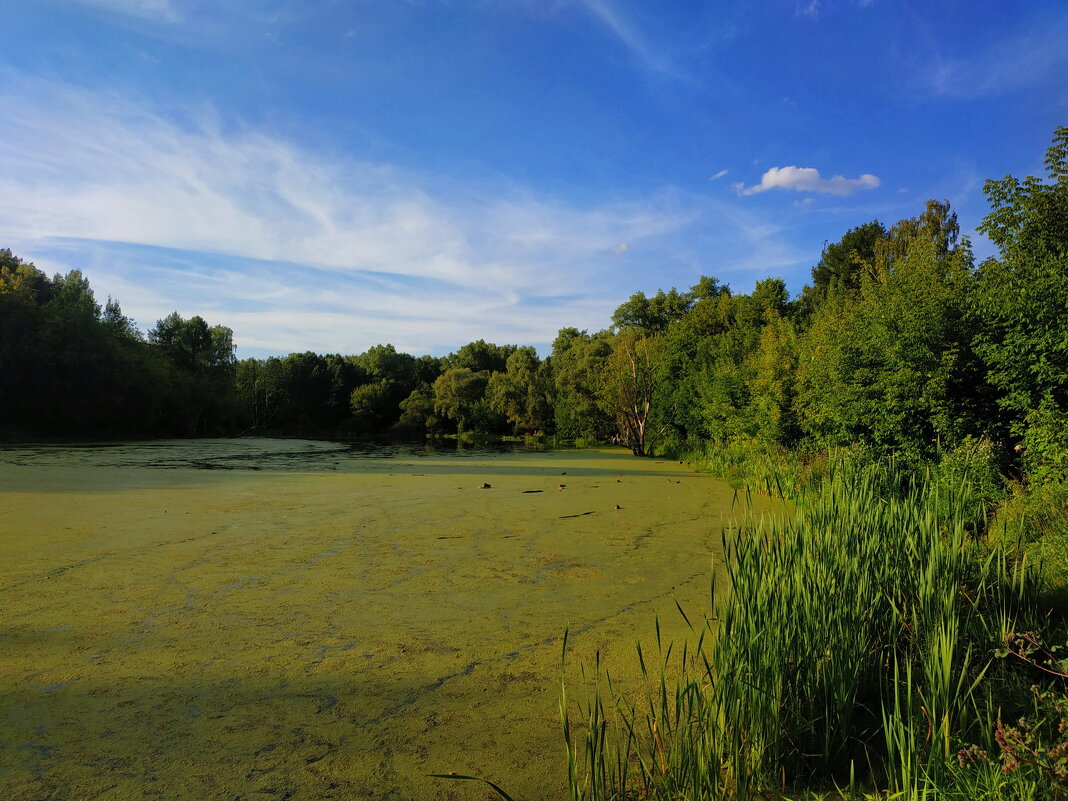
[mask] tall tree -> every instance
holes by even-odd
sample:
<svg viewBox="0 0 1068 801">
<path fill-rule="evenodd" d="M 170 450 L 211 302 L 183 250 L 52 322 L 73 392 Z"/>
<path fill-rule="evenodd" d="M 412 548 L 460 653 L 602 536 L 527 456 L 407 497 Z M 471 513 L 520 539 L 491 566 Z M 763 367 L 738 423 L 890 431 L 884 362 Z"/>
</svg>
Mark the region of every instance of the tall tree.
<svg viewBox="0 0 1068 801">
<path fill-rule="evenodd" d="M 550 358 L 554 400 L 554 424 L 558 435 L 570 439 L 605 439 L 611 435 L 613 423 L 604 411 L 598 393 L 598 383 L 604 362 L 612 351 L 611 336 L 607 331 L 592 335 L 572 327 L 560 330 L 554 341 Z"/>
<path fill-rule="evenodd" d="M 552 424 L 551 405 L 551 383 L 546 365 L 539 360 L 533 347 L 522 347 L 514 351 L 507 359 L 505 371 L 494 373 L 490 376 L 487 389 L 487 396 L 494 411 L 504 416 L 517 433 L 533 433 L 546 430 Z"/>
<path fill-rule="evenodd" d="M 186 320 L 175 312 L 158 321 L 147 338 L 168 358 L 177 370 L 180 380 L 181 395 L 175 399 L 177 412 L 183 418 L 186 433 L 191 436 L 225 429 L 233 413 L 233 377 L 235 362 L 232 330 L 222 325 L 210 326 L 201 316 L 194 316 Z"/>
<path fill-rule="evenodd" d="M 922 215 L 896 223 L 876 246 L 874 264 L 865 264 L 858 293 L 833 293 L 817 311 L 802 350 L 799 374 L 800 419 L 820 444 L 870 443 L 883 448 L 904 450 L 918 456 L 976 431 L 974 395 L 975 374 L 969 355 L 970 336 L 965 317 L 973 279 L 972 256 L 967 240 L 957 243 L 955 216 L 947 204 L 931 201 Z"/>
<path fill-rule="evenodd" d="M 647 335 L 633 328 L 621 330 L 612 344 L 612 349 L 603 366 L 601 396 L 605 409 L 614 419 L 619 435 L 636 456 L 648 456 L 669 428 L 670 415 L 666 405 L 669 396 L 665 389 L 667 381 L 663 371 L 665 360 L 665 342 L 662 336 Z"/>
<path fill-rule="evenodd" d="M 978 228 L 999 248 L 999 258 L 986 260 L 980 267 L 975 303 L 976 324 L 980 328 L 974 345 L 988 370 L 988 381 L 995 388 L 1004 426 L 1021 447 L 1025 466 L 1034 481 L 1044 481 L 1063 477 L 1068 468 L 1068 305 L 1068 125 L 1057 128 L 1045 158 L 1049 182 L 1030 176 L 1021 181 L 1007 174 L 1003 179 L 986 181 L 984 189 L 992 209 Z"/>
<path fill-rule="evenodd" d="M 455 423 L 457 434 L 486 428 L 488 403 L 485 399 L 485 393 L 488 381 L 487 374 L 464 367 L 449 369 L 435 380 L 433 387 L 435 413 Z"/>
</svg>

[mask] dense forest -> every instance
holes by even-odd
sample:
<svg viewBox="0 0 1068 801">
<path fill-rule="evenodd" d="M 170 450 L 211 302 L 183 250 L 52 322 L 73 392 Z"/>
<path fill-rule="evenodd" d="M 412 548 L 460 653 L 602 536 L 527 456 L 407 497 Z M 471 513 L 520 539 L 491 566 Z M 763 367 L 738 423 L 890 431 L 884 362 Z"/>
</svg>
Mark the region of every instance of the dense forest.
<svg viewBox="0 0 1068 801">
<path fill-rule="evenodd" d="M 66 437 L 84 438 L 223 435 L 250 431 L 353 436 L 474 432 L 622 442 L 639 454 L 742 439 L 811 450 L 855 443 L 920 459 L 983 437 L 996 445 L 1007 467 L 1038 481 L 1065 473 L 1068 461 L 1068 128 L 1059 128 L 1046 159 L 1050 179 L 1004 177 L 984 186 L 991 210 L 978 227 L 998 249 L 998 256 L 977 264 L 948 202 L 930 201 L 917 216 L 887 225 L 877 220 L 857 226 L 826 246 L 805 290 L 791 300 L 781 278 L 762 279 L 751 294 L 736 294 L 713 277 L 701 276 L 689 290 L 634 294 L 615 311 L 609 328 L 593 333 L 564 327 L 544 360 L 532 348 L 475 341 L 444 358 L 416 357 L 382 344 L 357 355 L 298 353 L 279 358 L 234 360 L 231 329 L 171 313 L 144 335 L 110 297 L 102 308 L 80 270 L 50 278 L 6 249 L 0 254 L 0 434 L 7 440 Z"/>
</svg>

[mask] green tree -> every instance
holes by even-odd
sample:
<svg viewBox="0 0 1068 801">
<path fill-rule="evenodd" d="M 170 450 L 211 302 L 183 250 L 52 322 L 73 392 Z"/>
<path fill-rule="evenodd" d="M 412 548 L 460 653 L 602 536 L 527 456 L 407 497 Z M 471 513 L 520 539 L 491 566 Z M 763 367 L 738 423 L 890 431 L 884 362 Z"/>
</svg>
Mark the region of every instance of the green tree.
<svg viewBox="0 0 1068 801">
<path fill-rule="evenodd" d="M 497 345 L 481 339 L 464 345 L 456 352 L 448 356 L 444 361 L 447 368 L 465 368 L 475 372 L 481 372 L 486 374 L 505 371 L 508 357 L 518 348 L 513 345 Z"/>
<path fill-rule="evenodd" d="M 399 392 L 397 382 L 389 378 L 383 378 L 355 387 L 350 396 L 350 406 L 353 418 L 353 424 L 356 429 L 365 433 L 384 433 L 399 418 L 400 408 L 397 399 Z"/>
<path fill-rule="evenodd" d="M 598 440 L 607 439 L 613 433 L 613 422 L 605 412 L 600 402 L 598 386 L 604 361 L 612 353 L 611 336 L 607 331 L 592 336 L 571 326 L 560 330 L 553 343 L 550 359 L 554 400 L 553 414 L 556 433 L 565 438 Z"/>
<path fill-rule="evenodd" d="M 176 368 L 178 376 L 174 400 L 176 413 L 183 419 L 186 434 L 192 436 L 207 432 L 224 430 L 229 423 L 235 399 L 233 395 L 234 349 L 231 329 L 221 325 L 210 326 L 201 316 L 194 316 L 186 320 L 175 312 L 158 321 L 147 338 Z"/>
<path fill-rule="evenodd" d="M 757 349 L 750 357 L 747 372 L 750 376 L 750 417 L 754 422 L 752 434 L 766 443 L 788 446 L 795 444 L 800 434 L 795 409 L 798 346 L 796 332 L 790 320 L 773 311 L 762 329 Z"/>
<path fill-rule="evenodd" d="M 829 298 L 854 294 L 859 291 L 864 265 L 874 264 L 877 244 L 886 237 L 886 229 L 877 219 L 846 232 L 838 242 L 825 245 L 819 262 L 812 270 L 812 284 L 804 288 L 793 310 L 801 322 L 807 324 L 820 305 Z"/>
<path fill-rule="evenodd" d="M 931 201 L 921 216 L 899 222 L 875 248 L 875 262 L 864 266 L 858 293 L 832 293 L 818 310 L 801 350 L 798 399 L 801 422 L 820 445 L 866 442 L 885 449 L 903 450 L 916 456 L 931 452 L 939 444 L 949 446 L 977 429 L 976 374 L 966 316 L 974 275 L 972 257 L 967 241 L 957 242 L 955 218 L 947 204 Z"/>
<path fill-rule="evenodd" d="M 533 433 L 546 430 L 552 424 L 551 381 L 546 366 L 538 358 L 533 347 L 522 347 L 514 351 L 507 359 L 505 372 L 493 373 L 488 379 L 487 394 L 492 409 L 512 424 L 516 433 Z"/>
<path fill-rule="evenodd" d="M 1068 126 L 1057 127 L 1046 155 L 1049 183 L 1030 176 L 1021 181 L 1007 174 L 1003 179 L 989 181 L 983 186 L 992 210 L 978 227 L 999 249 L 999 257 L 980 264 L 974 307 L 976 326 L 975 348 L 988 372 L 988 381 L 996 389 L 1002 427 L 1022 446 L 1025 468 L 1038 482 L 1055 476 L 1062 456 L 1059 452 L 1068 415 Z"/>
<path fill-rule="evenodd" d="M 435 410 L 433 389 L 430 385 L 424 384 L 411 392 L 407 398 L 400 404 L 401 415 L 397 424 L 398 429 L 406 432 L 423 434 L 436 431 L 440 428 L 441 421 Z"/>
<path fill-rule="evenodd" d="M 489 406 L 484 397 L 488 382 L 487 374 L 481 372 L 477 372 L 465 367 L 448 369 L 435 380 L 433 387 L 435 413 L 455 424 L 457 433 L 483 429 Z"/>
<path fill-rule="evenodd" d="M 604 362 L 601 380 L 601 399 L 606 411 L 614 421 L 620 437 L 636 456 L 648 456 L 669 428 L 670 414 L 665 404 L 670 395 L 665 392 L 666 378 L 663 372 L 665 360 L 665 340 L 660 336 L 649 336 L 632 327 L 621 331 L 614 339 L 611 352 Z"/>
<path fill-rule="evenodd" d="M 673 287 L 667 294 L 661 289 L 653 298 L 647 298 L 643 292 L 637 292 L 615 310 L 612 317 L 612 324 L 616 329 L 635 328 L 647 334 L 663 333 L 670 324 L 679 320 L 690 310 L 694 302 L 694 295 L 689 293 L 680 293 Z"/>
</svg>

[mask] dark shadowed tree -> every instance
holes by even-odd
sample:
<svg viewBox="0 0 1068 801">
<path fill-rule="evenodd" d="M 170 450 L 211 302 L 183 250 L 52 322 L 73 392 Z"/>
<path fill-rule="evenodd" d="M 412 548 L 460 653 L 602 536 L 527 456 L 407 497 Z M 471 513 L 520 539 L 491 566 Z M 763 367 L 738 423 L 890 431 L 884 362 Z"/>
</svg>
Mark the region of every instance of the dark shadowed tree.
<svg viewBox="0 0 1068 801">
<path fill-rule="evenodd" d="M 177 368 L 179 380 L 173 399 L 176 411 L 183 421 L 186 435 L 193 436 L 222 430 L 229 424 L 234 412 L 233 379 L 235 360 L 231 328 L 220 325 L 210 326 L 201 316 L 194 316 L 186 320 L 175 312 L 160 320 L 149 333 L 148 340 Z"/>
</svg>

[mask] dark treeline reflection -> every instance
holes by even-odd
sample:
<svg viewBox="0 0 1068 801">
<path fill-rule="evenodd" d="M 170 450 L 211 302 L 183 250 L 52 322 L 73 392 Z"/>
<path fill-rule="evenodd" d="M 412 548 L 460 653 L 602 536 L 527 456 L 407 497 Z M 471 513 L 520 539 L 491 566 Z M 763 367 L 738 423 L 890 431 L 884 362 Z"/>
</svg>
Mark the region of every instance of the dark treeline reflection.
<svg viewBox="0 0 1068 801">
<path fill-rule="evenodd" d="M 413 356 L 382 344 L 358 355 L 298 353 L 279 358 L 234 360 L 231 329 L 172 313 L 143 335 L 110 297 L 102 308 L 79 270 L 50 278 L 6 249 L 0 252 L 0 429 L 5 438 L 217 435 L 250 431 L 341 435 L 458 433 L 553 434 L 567 439 L 618 440 L 639 453 L 747 438 L 768 444 L 819 449 L 852 442 L 920 457 L 986 436 L 1035 481 L 1065 474 L 1068 438 L 1068 127 L 1061 127 L 1047 154 L 1048 179 L 1006 177 L 985 183 L 990 211 L 977 228 L 997 246 L 999 256 L 977 264 L 948 202 L 929 201 L 916 216 L 887 225 L 876 220 L 854 228 L 826 247 L 807 287 L 793 300 L 779 277 L 760 281 L 751 294 L 736 294 L 713 277 L 703 276 L 688 290 L 633 295 L 615 311 L 609 328 L 593 333 L 564 327 L 544 360 L 532 348 L 475 341 L 446 357 Z"/>
</svg>

